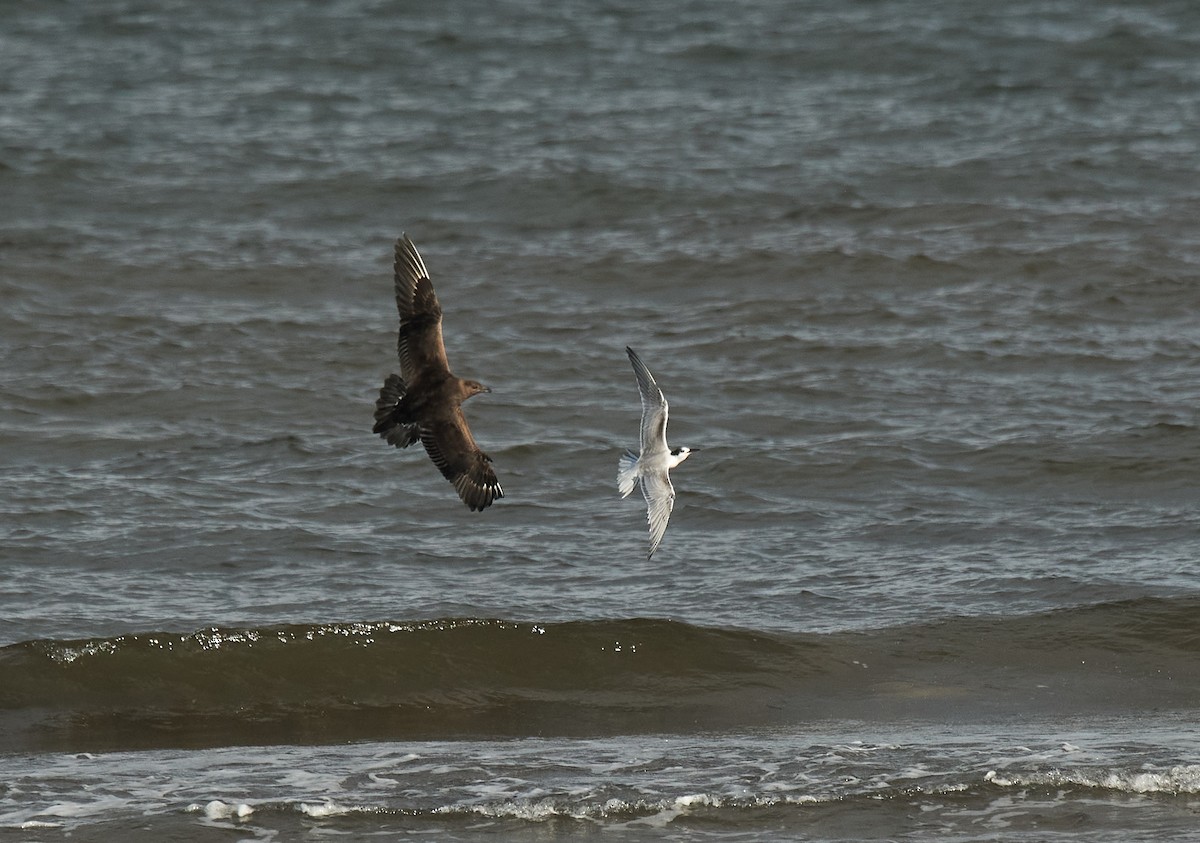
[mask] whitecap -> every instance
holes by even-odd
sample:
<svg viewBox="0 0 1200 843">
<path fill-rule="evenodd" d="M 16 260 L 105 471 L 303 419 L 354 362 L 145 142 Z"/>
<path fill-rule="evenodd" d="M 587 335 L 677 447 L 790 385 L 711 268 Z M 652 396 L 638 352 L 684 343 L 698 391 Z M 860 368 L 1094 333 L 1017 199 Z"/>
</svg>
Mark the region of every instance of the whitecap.
<svg viewBox="0 0 1200 843">
<path fill-rule="evenodd" d="M 202 807 L 196 805 L 188 806 L 190 811 L 202 811 L 208 819 L 217 819 L 244 818 L 252 814 L 254 810 L 250 805 L 244 803 L 236 804 L 227 804 L 220 800 L 212 800 Z"/>
<path fill-rule="evenodd" d="M 1118 770 L 1096 771 L 1068 770 L 1057 769 L 1031 773 L 1002 775 L 993 770 L 985 775 L 984 780 L 999 787 L 1060 786 L 1069 785 L 1141 794 L 1152 793 L 1193 794 L 1200 793 L 1200 765 L 1178 765 L 1164 770 L 1131 772 Z"/>
</svg>

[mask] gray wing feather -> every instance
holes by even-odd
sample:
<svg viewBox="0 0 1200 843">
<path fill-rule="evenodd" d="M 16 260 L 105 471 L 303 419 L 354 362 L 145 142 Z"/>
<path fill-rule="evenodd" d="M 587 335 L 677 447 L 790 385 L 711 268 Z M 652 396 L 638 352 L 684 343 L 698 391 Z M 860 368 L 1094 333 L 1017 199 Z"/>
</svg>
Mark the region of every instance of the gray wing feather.
<svg viewBox="0 0 1200 843">
<path fill-rule="evenodd" d="M 648 557 L 652 556 L 664 536 L 673 507 L 675 491 L 666 471 L 659 473 L 644 474 L 640 478 L 640 483 L 648 508 L 647 516 L 650 542 Z"/>
<path fill-rule="evenodd" d="M 630 347 L 625 348 L 637 378 L 642 406 L 641 439 L 642 455 L 666 449 L 666 436 L 665 432 L 669 411 L 668 403 L 649 370 L 635 352 Z"/>
</svg>

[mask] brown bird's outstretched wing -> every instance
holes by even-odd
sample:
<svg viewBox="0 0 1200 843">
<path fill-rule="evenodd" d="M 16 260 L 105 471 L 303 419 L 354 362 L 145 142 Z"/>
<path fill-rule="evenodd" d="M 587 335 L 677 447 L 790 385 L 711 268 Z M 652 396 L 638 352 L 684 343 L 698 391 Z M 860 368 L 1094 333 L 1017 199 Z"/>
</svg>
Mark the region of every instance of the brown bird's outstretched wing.
<svg viewBox="0 0 1200 843">
<path fill-rule="evenodd" d="M 421 426 L 420 438 L 428 454 L 445 478 L 453 484 L 464 503 L 473 511 L 482 511 L 504 494 L 491 465 L 491 458 L 476 445 L 461 409 L 457 407 L 450 416 Z"/>
<path fill-rule="evenodd" d="M 400 321 L 398 343 L 398 351 L 402 376 L 409 386 L 422 377 L 450 374 L 442 334 L 442 310 L 421 256 L 406 233 L 395 244 L 394 277 L 395 294 Z"/>
</svg>

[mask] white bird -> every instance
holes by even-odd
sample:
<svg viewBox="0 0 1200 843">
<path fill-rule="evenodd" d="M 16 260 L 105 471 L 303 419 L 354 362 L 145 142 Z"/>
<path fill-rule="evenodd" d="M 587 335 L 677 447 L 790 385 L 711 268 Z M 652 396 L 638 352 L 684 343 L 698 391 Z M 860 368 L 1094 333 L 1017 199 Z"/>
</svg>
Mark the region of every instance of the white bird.
<svg viewBox="0 0 1200 843">
<path fill-rule="evenodd" d="M 687 447 L 669 448 L 666 438 L 666 426 L 668 418 L 668 403 L 649 370 L 633 350 L 626 346 L 626 351 L 637 377 L 642 407 L 640 455 L 628 449 L 618 460 L 618 486 L 623 498 L 628 496 L 636 486 L 640 485 L 647 504 L 647 515 L 650 543 L 647 559 L 651 557 L 663 538 L 674 505 L 675 493 L 668 471 L 681 463 L 697 450 Z"/>
</svg>

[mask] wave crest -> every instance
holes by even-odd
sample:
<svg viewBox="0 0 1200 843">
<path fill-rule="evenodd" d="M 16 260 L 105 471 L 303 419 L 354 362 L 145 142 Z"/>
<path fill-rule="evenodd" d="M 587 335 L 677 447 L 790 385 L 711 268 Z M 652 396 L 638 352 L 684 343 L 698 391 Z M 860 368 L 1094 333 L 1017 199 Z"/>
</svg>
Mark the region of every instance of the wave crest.
<svg viewBox="0 0 1200 843">
<path fill-rule="evenodd" d="M 864 632 L 788 634 L 702 627 L 658 618 L 548 623 L 472 618 L 203 629 L 188 633 L 140 633 L 98 639 L 29 641 L 0 648 L 0 748 L 92 749 L 476 736 L 589 735 L 676 732 L 802 724 L 827 719 L 973 721 L 1006 716 L 1166 708 L 1195 709 L 1200 689 L 1194 665 L 1200 642 L 1194 627 L 1200 596 L 1166 600 L 1148 598 L 1014 617 L 963 617 Z"/>
</svg>

